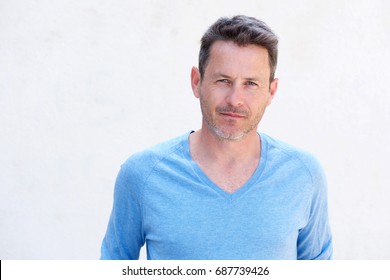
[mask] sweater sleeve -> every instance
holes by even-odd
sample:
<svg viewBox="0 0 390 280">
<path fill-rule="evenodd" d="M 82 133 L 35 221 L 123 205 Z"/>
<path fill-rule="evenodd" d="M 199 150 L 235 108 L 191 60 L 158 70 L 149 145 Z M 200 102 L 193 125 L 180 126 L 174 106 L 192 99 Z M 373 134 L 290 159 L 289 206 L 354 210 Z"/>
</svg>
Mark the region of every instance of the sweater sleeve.
<svg viewBox="0 0 390 280">
<path fill-rule="evenodd" d="M 110 259 L 119 260 L 124 259 L 135 260 L 139 258 L 140 250 L 144 243 L 145 242 L 142 229 L 142 221 L 140 199 L 140 194 L 138 188 L 137 176 L 132 171 L 132 163 L 126 162 L 121 168 L 117 177 L 115 185 L 113 206 L 106 233 L 101 246 L 101 255 L 100 259 Z"/>
<path fill-rule="evenodd" d="M 320 165 L 316 160 L 312 158 L 307 166 L 311 174 L 312 182 L 312 196 L 310 204 L 308 207 L 308 222 L 299 232 L 297 248 L 297 258 L 307 260 L 313 259 L 324 260 L 332 259 L 333 250 L 332 245 L 332 236 L 329 222 L 328 211 L 327 184 L 326 179 L 323 171 Z"/>
</svg>

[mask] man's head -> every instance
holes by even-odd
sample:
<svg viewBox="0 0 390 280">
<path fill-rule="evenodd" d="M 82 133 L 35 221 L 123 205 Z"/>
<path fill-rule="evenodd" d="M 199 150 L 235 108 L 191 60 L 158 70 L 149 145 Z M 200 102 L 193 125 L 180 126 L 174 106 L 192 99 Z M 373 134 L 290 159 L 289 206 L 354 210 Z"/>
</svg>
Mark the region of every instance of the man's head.
<svg viewBox="0 0 390 280">
<path fill-rule="evenodd" d="M 267 49 L 270 69 L 270 82 L 274 79 L 275 69 L 276 71 L 278 49 L 277 49 L 278 39 L 269 27 L 263 22 L 254 18 L 240 15 L 232 18 L 223 17 L 218 20 L 206 31 L 201 40 L 201 46 L 199 56 L 199 69 L 202 80 L 209 60 L 211 46 L 217 41 L 229 41 L 233 42 L 239 46 L 246 46 L 251 44 L 263 47 Z"/>
<path fill-rule="evenodd" d="M 191 73 L 191 84 L 195 97 L 199 98 L 203 117 L 202 129 L 205 133 L 209 132 L 220 140 L 239 141 L 249 135 L 257 137 L 256 129 L 267 106 L 270 105 L 278 86 L 278 79 L 274 78 L 277 56 L 277 38 L 263 22 L 253 18 L 242 16 L 236 16 L 231 19 L 225 18 L 220 19 L 210 27 L 203 37 L 199 58 L 199 69 L 193 67 Z"/>
</svg>

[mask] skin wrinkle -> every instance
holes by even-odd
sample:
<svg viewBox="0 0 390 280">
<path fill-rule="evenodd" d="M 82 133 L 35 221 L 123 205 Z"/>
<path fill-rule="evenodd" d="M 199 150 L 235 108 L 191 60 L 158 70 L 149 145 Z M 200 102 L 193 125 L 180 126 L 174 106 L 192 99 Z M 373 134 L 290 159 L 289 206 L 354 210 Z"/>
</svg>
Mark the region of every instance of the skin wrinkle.
<svg viewBox="0 0 390 280">
<path fill-rule="evenodd" d="M 255 45 L 239 46 L 233 42 L 217 41 L 212 46 L 204 77 L 200 79 L 197 89 L 197 96 L 200 100 L 201 109 L 204 123 L 209 130 L 221 141 L 232 141 L 237 142 L 256 129 L 273 95 L 271 87 L 272 82 L 268 81 L 270 73 L 268 58 L 268 53 L 265 48 Z M 228 113 L 238 114 L 243 118 L 237 119 L 232 119 L 221 121 L 221 118 Z M 245 68 L 243 65 L 250 66 Z"/>
<path fill-rule="evenodd" d="M 242 46 L 230 41 L 217 41 L 211 47 L 209 61 L 202 79 L 199 70 L 193 66 L 191 74 L 192 85 L 195 97 L 199 98 L 202 115 L 202 128 L 191 136 L 193 140 L 190 148 L 193 159 L 213 182 L 228 193 L 233 193 L 243 186 L 255 172 L 260 159 L 261 141 L 257 133 L 257 127 L 267 107 L 271 103 L 277 88 L 278 79 L 269 82 L 270 71 L 268 59 L 268 51 L 263 47 L 253 44 Z"/>
</svg>

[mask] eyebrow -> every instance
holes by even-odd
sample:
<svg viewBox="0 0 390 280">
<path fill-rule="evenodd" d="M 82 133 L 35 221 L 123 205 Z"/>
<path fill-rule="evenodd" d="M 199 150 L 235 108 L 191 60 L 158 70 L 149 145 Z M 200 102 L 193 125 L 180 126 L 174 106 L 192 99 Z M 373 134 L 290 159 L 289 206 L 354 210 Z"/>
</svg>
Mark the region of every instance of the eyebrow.
<svg viewBox="0 0 390 280">
<path fill-rule="evenodd" d="M 220 77 L 225 78 L 232 79 L 232 77 L 226 74 L 219 72 L 212 76 L 215 78 Z M 244 80 L 249 81 L 259 81 L 259 82 L 263 80 L 261 78 L 257 76 L 252 76 L 254 77 L 248 77 L 244 78 Z"/>
<path fill-rule="evenodd" d="M 212 76 L 216 78 L 217 77 L 227 78 L 231 79 L 232 77 L 226 74 L 219 72 L 217 73 L 216 73 Z"/>
</svg>

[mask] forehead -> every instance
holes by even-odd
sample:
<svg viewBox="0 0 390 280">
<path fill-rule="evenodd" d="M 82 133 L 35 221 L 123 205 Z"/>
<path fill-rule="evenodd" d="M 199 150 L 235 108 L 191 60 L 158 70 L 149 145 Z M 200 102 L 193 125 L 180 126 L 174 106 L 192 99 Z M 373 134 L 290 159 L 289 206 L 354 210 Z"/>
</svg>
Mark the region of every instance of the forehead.
<svg viewBox="0 0 390 280">
<path fill-rule="evenodd" d="M 257 45 L 251 44 L 243 46 L 240 46 L 230 41 L 215 41 L 211 47 L 208 65 L 207 64 L 206 71 L 221 71 L 225 70 L 234 72 L 234 74 L 243 73 L 251 74 L 256 73 L 259 75 L 269 75 L 270 71 L 268 53 L 267 49 Z"/>
</svg>

